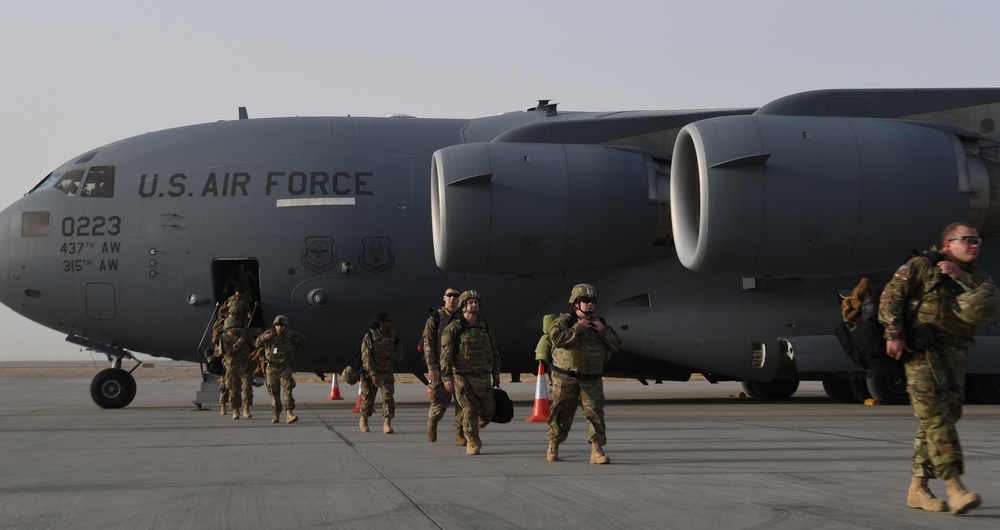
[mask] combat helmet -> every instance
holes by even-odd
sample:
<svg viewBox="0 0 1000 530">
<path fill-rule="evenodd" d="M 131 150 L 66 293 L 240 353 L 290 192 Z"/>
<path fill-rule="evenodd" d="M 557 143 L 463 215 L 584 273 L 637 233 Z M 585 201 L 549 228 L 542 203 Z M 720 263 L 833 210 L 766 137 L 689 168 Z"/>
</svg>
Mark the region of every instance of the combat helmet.
<svg viewBox="0 0 1000 530">
<path fill-rule="evenodd" d="M 459 301 L 459 310 L 464 309 L 466 302 L 470 299 L 474 298 L 480 301 L 481 304 L 481 299 L 477 291 L 473 290 L 468 290 L 463 292 L 460 296 Z"/>
<path fill-rule="evenodd" d="M 592 298 L 597 299 L 596 290 L 591 284 L 578 284 L 573 287 L 569 301 L 570 304 L 574 304 L 581 298 L 587 297 Z"/>
<path fill-rule="evenodd" d="M 955 311 L 956 315 L 963 321 L 969 324 L 977 326 L 991 321 L 1000 309 L 1000 291 L 993 283 L 983 283 L 975 288 L 960 294 L 956 298 L 958 307 Z"/>
<path fill-rule="evenodd" d="M 228 329 L 236 327 L 240 327 L 237 321 L 234 317 L 227 317 L 224 322 L 224 329 Z"/>
<path fill-rule="evenodd" d="M 273 321 L 273 325 L 281 324 L 288 325 L 288 319 L 286 316 L 282 315 L 277 315 Z"/>
<path fill-rule="evenodd" d="M 358 374 L 354 367 L 349 365 L 345 367 L 341 374 L 341 381 L 348 385 L 352 385 L 357 384 L 358 380 Z"/>
</svg>

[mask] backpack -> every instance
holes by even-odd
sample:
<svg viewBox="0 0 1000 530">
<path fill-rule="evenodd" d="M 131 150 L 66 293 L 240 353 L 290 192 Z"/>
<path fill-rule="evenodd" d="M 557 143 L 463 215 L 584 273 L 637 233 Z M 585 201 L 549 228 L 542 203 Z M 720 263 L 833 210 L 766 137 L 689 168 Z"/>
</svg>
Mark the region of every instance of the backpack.
<svg viewBox="0 0 1000 530">
<path fill-rule="evenodd" d="M 492 421 L 498 423 L 508 423 L 513 419 L 514 411 L 513 402 L 505 391 L 498 387 L 493 387 L 492 390 L 496 407 L 494 417 Z"/>
<path fill-rule="evenodd" d="M 902 375 L 902 360 L 893 359 L 886 354 L 886 341 L 884 337 L 884 327 L 878 319 L 878 309 L 881 291 L 876 291 L 868 278 L 862 278 L 853 290 L 852 295 L 842 301 L 842 322 L 835 328 L 835 334 L 848 356 L 862 369 L 891 374 Z M 933 329 L 928 323 L 907 330 L 907 342 L 913 349 L 922 349 L 933 342 Z M 945 259 L 943 255 L 935 251 L 928 251 L 922 253 L 912 252 L 909 259 L 915 256 L 923 256 L 935 264 Z"/>
</svg>

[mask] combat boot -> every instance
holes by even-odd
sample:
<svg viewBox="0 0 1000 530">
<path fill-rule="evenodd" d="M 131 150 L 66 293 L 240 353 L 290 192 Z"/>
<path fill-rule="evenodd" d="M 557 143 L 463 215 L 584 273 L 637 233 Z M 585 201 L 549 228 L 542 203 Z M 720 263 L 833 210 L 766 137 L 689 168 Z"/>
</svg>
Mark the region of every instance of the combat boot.
<svg viewBox="0 0 1000 530">
<path fill-rule="evenodd" d="M 428 419 L 427 433 L 427 437 L 428 441 L 432 442 L 436 442 L 437 436 L 437 430 L 438 420 L 432 418 Z"/>
<path fill-rule="evenodd" d="M 549 443 L 546 456 L 547 461 L 553 462 L 558 460 L 558 447 L 559 443 L 554 440 L 550 440 Z"/>
<path fill-rule="evenodd" d="M 233 420 L 237 420 L 240 418 L 240 414 L 238 408 L 234 407 L 233 410 L 232 414 L 232 418 Z"/>
<path fill-rule="evenodd" d="M 290 424 L 295 422 L 298 421 L 298 417 L 296 415 L 295 416 L 291 410 L 287 410 L 286 423 Z"/>
<path fill-rule="evenodd" d="M 249 409 L 249 405 L 246 403 L 244 403 L 242 413 L 242 417 L 245 419 L 249 419 L 252 417 Z"/>
<path fill-rule="evenodd" d="M 277 424 L 279 420 L 279 415 L 277 412 L 273 412 L 272 414 L 271 423 L 273 424 Z"/>
<path fill-rule="evenodd" d="M 595 443 L 592 443 L 592 450 L 590 460 L 590 464 L 610 464 L 610 458 L 605 455 L 601 446 Z"/>
<path fill-rule="evenodd" d="M 225 403 L 221 403 L 220 406 L 220 415 L 225 416 L 227 413 L 227 407 Z"/>
<path fill-rule="evenodd" d="M 927 511 L 938 512 L 948 511 L 948 506 L 946 502 L 935 497 L 928 487 L 928 479 L 921 477 L 913 477 L 911 484 L 908 491 L 907 502 L 907 506 L 913 508 L 919 508 Z"/>
<path fill-rule="evenodd" d="M 471 435 L 466 438 L 467 442 L 466 447 L 466 451 L 468 455 L 476 455 L 480 454 L 482 443 L 480 438 L 478 434 L 474 435 Z"/>
<path fill-rule="evenodd" d="M 466 438 L 465 438 L 462 427 L 456 427 L 456 431 L 455 444 L 457 446 L 466 446 L 467 444 Z"/>
<path fill-rule="evenodd" d="M 369 432 L 368 418 L 365 416 L 361 416 L 359 422 L 359 427 L 361 432 L 365 433 Z"/>
<path fill-rule="evenodd" d="M 981 504 L 981 497 L 976 493 L 966 490 L 958 477 L 945 480 L 952 514 L 961 515 L 977 507 Z"/>
<path fill-rule="evenodd" d="M 387 417 L 384 420 L 383 433 L 386 434 L 391 434 L 394 432 L 392 427 L 391 424 L 391 419 Z"/>
</svg>

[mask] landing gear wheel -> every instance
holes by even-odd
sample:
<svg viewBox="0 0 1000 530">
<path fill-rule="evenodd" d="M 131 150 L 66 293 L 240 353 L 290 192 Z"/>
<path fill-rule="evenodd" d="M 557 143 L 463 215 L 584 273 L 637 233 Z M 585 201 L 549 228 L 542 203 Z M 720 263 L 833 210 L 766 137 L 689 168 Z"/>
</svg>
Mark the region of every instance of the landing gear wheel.
<svg viewBox="0 0 1000 530">
<path fill-rule="evenodd" d="M 741 381 L 741 385 L 744 393 L 748 396 L 753 398 L 757 398 L 761 397 L 757 393 L 753 386 L 753 382 L 749 381 Z"/>
<path fill-rule="evenodd" d="M 850 388 L 858 403 L 863 403 L 867 400 L 873 398 L 868 389 L 866 377 L 862 376 L 860 377 L 853 377 L 850 380 Z"/>
<path fill-rule="evenodd" d="M 777 400 L 786 399 L 790 397 L 795 393 L 799 386 L 799 380 L 778 380 L 770 382 L 764 382 L 754 381 L 749 383 L 757 397 L 764 399 Z"/>
<path fill-rule="evenodd" d="M 906 391 L 906 380 L 905 376 L 901 374 L 877 372 L 871 369 L 867 374 L 866 379 L 868 389 L 873 398 L 886 405 L 904 405 L 910 403 Z"/>
<path fill-rule="evenodd" d="M 978 374 L 970 377 L 971 380 L 967 384 L 971 386 L 975 395 L 982 403 L 991 404 L 995 404 L 1000 403 L 1000 375 L 994 374 Z"/>
<path fill-rule="evenodd" d="M 860 402 L 852 389 L 850 379 L 841 379 L 828 376 L 822 380 L 823 388 L 827 395 L 836 403 L 858 403 Z"/>
<path fill-rule="evenodd" d="M 132 375 L 124 370 L 115 368 L 108 368 L 98 373 L 91 382 L 91 396 L 94 402 L 102 408 L 110 409 L 115 408 L 123 408 L 132 402 L 136 394 L 136 384 Z"/>
</svg>

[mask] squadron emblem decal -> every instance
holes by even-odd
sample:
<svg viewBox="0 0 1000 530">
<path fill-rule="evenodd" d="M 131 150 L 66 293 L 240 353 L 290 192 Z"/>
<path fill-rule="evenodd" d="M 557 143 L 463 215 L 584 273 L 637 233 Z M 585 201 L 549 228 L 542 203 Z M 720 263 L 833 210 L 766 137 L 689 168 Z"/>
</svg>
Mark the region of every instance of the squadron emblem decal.
<svg viewBox="0 0 1000 530">
<path fill-rule="evenodd" d="M 310 237 L 305 240 L 306 251 L 301 255 L 301 263 L 307 269 L 319 274 L 321 274 L 334 267 L 338 262 L 338 256 L 333 251 L 334 238 L 326 237 Z"/>
<path fill-rule="evenodd" d="M 363 240 L 363 253 L 359 255 L 358 260 L 361 267 L 375 274 L 383 272 L 389 269 L 394 265 L 395 257 L 391 252 L 391 240 L 386 237 L 365 237 Z"/>
</svg>

